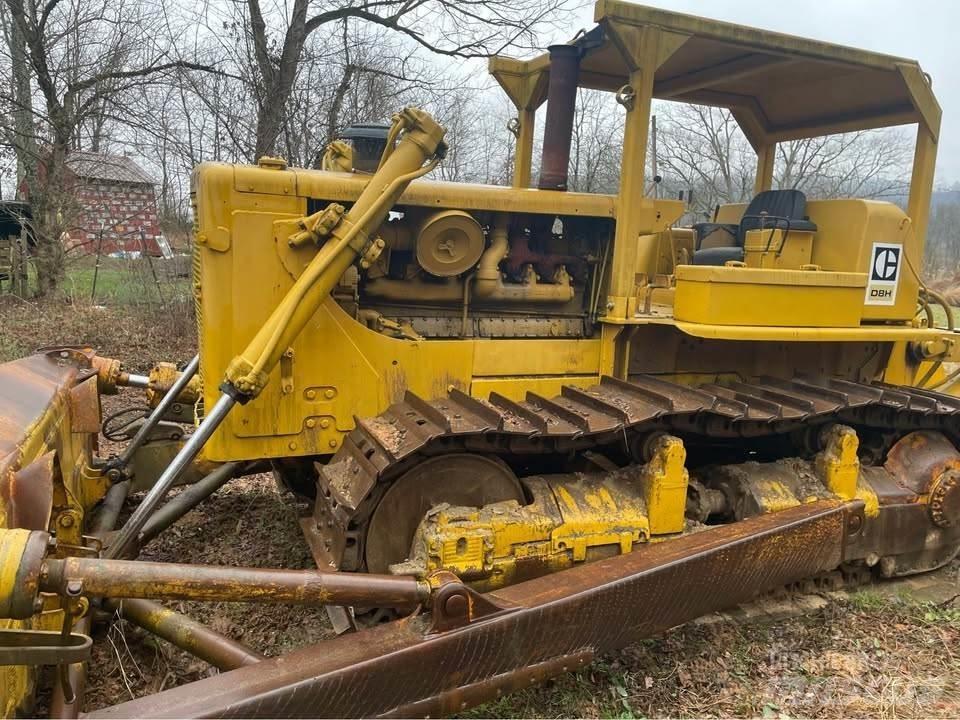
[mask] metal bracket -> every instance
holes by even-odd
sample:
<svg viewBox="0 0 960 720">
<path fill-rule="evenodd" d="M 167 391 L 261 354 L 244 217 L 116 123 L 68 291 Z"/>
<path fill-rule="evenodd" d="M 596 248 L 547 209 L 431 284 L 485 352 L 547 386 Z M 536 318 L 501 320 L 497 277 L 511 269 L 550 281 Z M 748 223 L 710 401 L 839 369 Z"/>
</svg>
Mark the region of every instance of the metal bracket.
<svg viewBox="0 0 960 720">
<path fill-rule="evenodd" d="M 622 106 L 629 112 L 633 109 L 636 96 L 634 88 L 628 84 L 620 87 L 615 96 L 616 102 Z"/>
<path fill-rule="evenodd" d="M 91 637 L 78 633 L 70 633 L 64 645 L 60 631 L 50 631 L 11 629 L 0 629 L 0 666 L 13 665 L 51 665 L 70 664 L 87 660 L 90 656 L 92 645 Z"/>
<path fill-rule="evenodd" d="M 476 620 L 509 611 L 509 609 L 495 604 L 486 596 L 479 593 L 464 585 L 456 575 L 447 571 L 437 571 L 427 579 L 434 590 L 431 600 L 431 608 L 432 624 L 428 634 L 440 633 L 467 625 Z"/>
</svg>

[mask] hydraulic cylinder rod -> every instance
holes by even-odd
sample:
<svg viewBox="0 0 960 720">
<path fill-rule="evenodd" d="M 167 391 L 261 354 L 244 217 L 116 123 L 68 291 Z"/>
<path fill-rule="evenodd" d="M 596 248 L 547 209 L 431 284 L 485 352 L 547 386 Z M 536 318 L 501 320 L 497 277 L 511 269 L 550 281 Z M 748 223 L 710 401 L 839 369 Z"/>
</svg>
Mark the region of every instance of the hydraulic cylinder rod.
<svg viewBox="0 0 960 720">
<path fill-rule="evenodd" d="M 128 598 L 120 600 L 110 600 L 105 604 L 108 609 L 118 612 L 122 617 L 221 670 L 229 670 L 262 661 L 264 656 L 194 620 L 189 617 L 150 600 Z"/>
<path fill-rule="evenodd" d="M 167 467 L 107 548 L 104 554 L 109 558 L 118 558 L 135 546 L 135 541 L 147 520 L 185 469 L 195 460 L 203 446 L 237 401 L 234 397 L 225 392 Z M 168 396 L 176 397 L 176 393 L 172 390 Z"/>
<path fill-rule="evenodd" d="M 431 594 L 430 584 L 411 576 L 375 575 L 332 572 L 215 566 L 90 558 L 70 557 L 62 559 L 47 559 L 42 566 L 39 583 L 41 591 L 69 595 L 81 594 L 114 598 L 136 598 L 234 602 L 284 603 L 302 605 L 347 605 L 397 607 L 408 607 L 427 602 Z"/>
<path fill-rule="evenodd" d="M 150 383 L 150 378 L 147 376 L 129 373 L 125 373 L 121 375 L 118 384 L 128 387 L 132 387 L 145 389 L 149 387 Z"/>
<path fill-rule="evenodd" d="M 195 355 L 188 364 L 169 390 L 161 399 L 147 419 L 142 425 L 121 454 L 117 462 L 120 467 L 127 467 L 134 454 L 143 444 L 152 431 L 174 403 L 182 391 L 197 372 L 199 368 L 199 355 Z"/>
</svg>

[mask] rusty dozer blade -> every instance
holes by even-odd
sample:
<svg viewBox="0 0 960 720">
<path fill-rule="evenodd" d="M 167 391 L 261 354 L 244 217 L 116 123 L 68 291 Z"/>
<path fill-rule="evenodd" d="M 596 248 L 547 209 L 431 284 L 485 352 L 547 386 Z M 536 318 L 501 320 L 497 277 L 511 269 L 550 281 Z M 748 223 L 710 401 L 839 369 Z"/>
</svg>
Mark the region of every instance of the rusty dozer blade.
<svg viewBox="0 0 960 720">
<path fill-rule="evenodd" d="M 190 684 L 90 713 L 90 718 L 161 717 L 328 717 L 447 715 L 580 666 L 601 654 L 708 613 L 738 604 L 759 593 L 839 566 L 848 540 L 862 530 L 863 505 L 859 502 L 820 501 L 695 533 L 627 554 L 515 585 L 465 601 L 462 593 L 443 595 L 443 585 L 434 593 L 434 611 L 343 636 Z"/>
</svg>

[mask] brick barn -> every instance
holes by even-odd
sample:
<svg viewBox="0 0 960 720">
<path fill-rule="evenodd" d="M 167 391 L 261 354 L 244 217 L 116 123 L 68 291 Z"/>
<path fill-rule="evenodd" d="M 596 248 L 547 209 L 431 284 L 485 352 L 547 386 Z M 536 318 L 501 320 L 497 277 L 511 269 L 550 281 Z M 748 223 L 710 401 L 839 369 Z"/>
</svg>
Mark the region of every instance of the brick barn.
<svg viewBox="0 0 960 720">
<path fill-rule="evenodd" d="M 115 253 L 142 253 L 160 257 L 166 245 L 160 231 L 153 180 L 133 159 L 123 156 L 75 151 L 68 156 L 66 162 L 68 176 L 67 181 L 74 189 L 75 208 L 70 213 L 70 228 L 64 241 L 69 251 L 79 254 L 93 254 L 99 252 L 104 255 Z"/>
</svg>

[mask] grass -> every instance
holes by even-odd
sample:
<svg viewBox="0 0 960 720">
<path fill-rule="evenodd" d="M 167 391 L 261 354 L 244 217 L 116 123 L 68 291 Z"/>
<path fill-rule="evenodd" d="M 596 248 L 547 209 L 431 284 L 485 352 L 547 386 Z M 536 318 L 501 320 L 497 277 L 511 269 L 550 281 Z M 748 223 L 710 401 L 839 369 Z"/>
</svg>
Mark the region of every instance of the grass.
<svg viewBox="0 0 960 720">
<path fill-rule="evenodd" d="M 171 261 L 142 258 L 134 259 L 100 258 L 99 269 L 93 257 L 84 257 L 70 263 L 63 289 L 67 296 L 76 300 L 88 299 L 97 304 L 145 305 L 160 304 L 190 295 L 189 277 L 178 276 Z M 181 268 L 184 262 L 175 262 L 176 267 Z M 154 281 L 154 271 L 158 277 Z M 96 285 L 94 292 L 94 278 Z"/>
<path fill-rule="evenodd" d="M 873 612 L 882 610 L 888 601 L 884 596 L 873 589 L 863 589 L 851 594 L 848 601 L 852 610 L 859 612 Z M 904 597 L 900 599 L 909 603 L 909 597 Z"/>
<path fill-rule="evenodd" d="M 741 626 L 725 623 L 706 625 L 691 624 L 608 655 L 583 670 L 480 707 L 461 716 L 473 718 L 556 717 L 636 718 L 645 717 L 824 717 L 956 717 L 960 711 L 960 657 L 953 651 L 960 636 L 960 610 L 956 606 L 891 598 L 871 590 L 862 590 L 814 615 L 772 624 Z"/>
<path fill-rule="evenodd" d="M 41 347 L 56 345 L 90 345 L 103 355 L 118 358 L 131 370 L 144 372 L 159 360 L 182 362 L 195 354 L 196 330 L 189 280 L 171 269 L 169 263 L 156 262 L 158 281 L 154 280 L 146 261 L 103 258 L 98 272 L 96 300 L 91 302 L 94 266 L 92 257 L 69 264 L 66 279 L 58 296 L 38 301 L 27 301 L 8 295 L 0 295 L 0 362 L 17 359 Z"/>
</svg>

